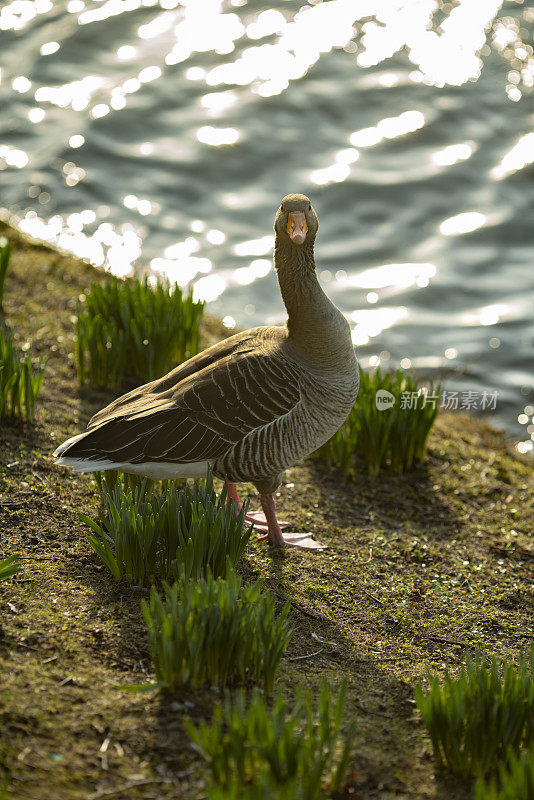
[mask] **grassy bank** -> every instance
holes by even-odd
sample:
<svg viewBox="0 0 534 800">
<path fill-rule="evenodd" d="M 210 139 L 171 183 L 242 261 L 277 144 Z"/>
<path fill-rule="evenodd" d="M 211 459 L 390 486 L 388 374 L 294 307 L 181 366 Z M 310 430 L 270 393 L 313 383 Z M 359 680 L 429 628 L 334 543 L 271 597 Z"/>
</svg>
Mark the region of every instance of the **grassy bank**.
<svg viewBox="0 0 534 800">
<path fill-rule="evenodd" d="M 435 771 L 430 742 L 414 707 L 414 685 L 428 672 L 459 671 L 467 654 L 479 646 L 515 662 L 533 634 L 533 565 L 534 482 L 531 464 L 518 458 L 508 444 L 486 424 L 463 417 L 441 415 L 434 426 L 424 466 L 402 478 L 383 475 L 375 481 L 363 474 L 345 484 L 337 470 L 311 459 L 289 471 L 278 498 L 281 514 L 298 531 L 312 531 L 331 547 L 321 555 L 292 551 L 273 554 L 264 544 L 250 543 L 239 570 L 246 584 L 262 576 L 281 603 L 291 600 L 290 620 L 295 632 L 284 658 L 277 685 L 291 697 L 299 684 L 317 690 L 324 676 L 336 687 L 344 676 L 350 681 L 346 709 L 357 725 L 346 798 L 466 798 L 473 795 L 469 786 Z M 1 224 L 0 233 L 13 240 L 14 251 L 3 304 L 18 347 L 46 360 L 46 376 L 35 409 L 35 423 L 11 422 L 0 427 L 0 559 L 16 552 L 24 569 L 0 587 L 0 777 L 8 775 L 8 797 L 67 800 L 111 798 L 203 798 L 206 766 L 190 746 L 182 723 L 186 713 L 197 723 L 210 717 L 217 693 L 201 691 L 170 699 L 154 694 L 130 694 L 116 687 L 155 679 L 139 602 L 147 593 L 112 582 L 88 544 L 77 513 L 96 514 L 97 496 L 92 479 L 52 466 L 51 450 L 67 436 L 80 431 L 92 414 L 112 398 L 109 394 L 78 387 L 74 357 L 74 333 L 80 293 L 102 275 L 78 261 L 27 241 Z M 218 322 L 207 319 L 202 332 L 204 346 L 226 335 Z"/>
</svg>

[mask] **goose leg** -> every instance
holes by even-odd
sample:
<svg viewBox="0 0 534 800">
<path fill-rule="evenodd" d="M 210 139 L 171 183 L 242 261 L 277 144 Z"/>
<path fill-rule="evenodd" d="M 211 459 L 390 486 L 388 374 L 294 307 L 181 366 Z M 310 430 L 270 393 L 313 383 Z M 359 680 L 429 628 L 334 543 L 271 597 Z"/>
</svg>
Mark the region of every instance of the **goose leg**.
<svg viewBox="0 0 534 800">
<path fill-rule="evenodd" d="M 238 515 L 241 509 L 241 505 L 237 490 L 237 487 L 235 483 L 228 483 L 227 496 L 227 500 L 232 500 L 236 508 L 236 516 Z"/>
<path fill-rule="evenodd" d="M 267 521 L 268 531 L 266 535 L 258 538 L 261 540 L 266 540 L 271 544 L 278 546 L 292 546 L 307 550 L 323 550 L 326 546 L 313 539 L 310 534 L 304 534 L 292 533 L 284 535 L 277 520 L 273 495 L 260 495 L 260 501 Z"/>
<path fill-rule="evenodd" d="M 267 530 L 268 528 L 268 523 L 265 514 L 261 512 L 250 512 L 245 515 L 245 521 L 254 523 L 255 527 Z M 227 497 L 234 502 L 236 509 L 236 514 L 238 514 L 241 508 L 241 504 L 238 494 L 236 483 L 229 483 L 228 488 Z M 290 523 L 285 521 L 279 521 L 278 524 L 282 530 L 290 527 Z"/>
</svg>

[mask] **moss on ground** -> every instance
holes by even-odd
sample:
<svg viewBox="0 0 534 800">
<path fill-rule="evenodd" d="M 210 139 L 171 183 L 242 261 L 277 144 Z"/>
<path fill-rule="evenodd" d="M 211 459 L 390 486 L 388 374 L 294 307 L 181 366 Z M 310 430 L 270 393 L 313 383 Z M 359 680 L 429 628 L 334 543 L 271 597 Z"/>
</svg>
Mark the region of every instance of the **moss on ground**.
<svg viewBox="0 0 534 800">
<path fill-rule="evenodd" d="M 357 734 L 344 798 L 468 798 L 471 788 L 435 771 L 430 743 L 415 709 L 413 687 L 428 671 L 460 670 L 467 652 L 479 647 L 515 661 L 533 635 L 534 613 L 532 532 L 534 515 L 532 463 L 522 458 L 487 424 L 464 417 L 442 415 L 434 428 L 425 465 L 406 477 L 381 476 L 373 482 L 362 473 L 354 482 L 344 483 L 337 472 L 311 459 L 289 471 L 279 493 L 279 509 L 297 531 L 311 531 L 330 546 L 324 553 L 272 552 L 263 544 L 251 543 L 240 569 L 246 581 L 261 575 L 281 600 L 291 599 L 294 633 L 276 684 L 290 696 L 297 685 L 317 686 L 326 675 L 334 687 L 346 675 L 350 686 L 346 715 L 357 720 Z M 95 513 L 98 500 L 92 479 L 52 465 L 51 451 L 66 437 L 80 431 L 90 417 L 111 395 L 77 387 L 74 363 L 74 325 L 80 293 L 103 275 L 74 259 L 29 242 L 6 226 L 0 227 L 16 246 L 6 289 L 6 315 L 19 346 L 47 359 L 47 371 L 33 426 L 15 420 L 0 427 L 0 557 L 18 552 L 24 571 L 0 588 L 0 776 L 8 774 L 8 796 L 22 800 L 96 800 L 109 797 L 145 798 L 202 798 L 206 770 L 183 734 L 183 717 L 208 718 L 218 693 L 208 690 L 166 699 L 154 693 L 131 694 L 117 687 L 154 679 L 140 609 L 141 591 L 112 581 L 87 543 L 77 512 Z M 220 323 L 211 319 L 204 325 L 204 345 L 224 336 Z"/>
</svg>

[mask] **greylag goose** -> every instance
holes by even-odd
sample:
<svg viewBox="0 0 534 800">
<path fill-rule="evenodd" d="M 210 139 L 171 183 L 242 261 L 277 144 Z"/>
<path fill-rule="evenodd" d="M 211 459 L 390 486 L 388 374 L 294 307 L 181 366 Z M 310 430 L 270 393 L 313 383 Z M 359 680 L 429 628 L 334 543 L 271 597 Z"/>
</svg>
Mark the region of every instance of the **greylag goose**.
<svg viewBox="0 0 534 800">
<path fill-rule="evenodd" d="M 209 464 L 214 475 L 229 481 L 229 497 L 239 506 L 236 482 L 251 482 L 259 492 L 267 535 L 262 537 L 274 545 L 290 545 L 307 549 L 322 549 L 322 545 L 307 534 L 283 534 L 275 512 L 273 494 L 281 483 L 284 470 L 321 446 L 337 431 L 350 412 L 358 392 L 358 370 L 348 322 L 323 291 L 316 276 L 314 244 L 318 228 L 318 218 L 307 196 L 292 193 L 283 199 L 275 218 L 274 266 L 288 317 L 285 327 L 258 327 L 237 334 L 201 352 L 161 378 L 136 389 L 115 400 L 90 420 L 87 431 L 65 441 L 54 453 L 58 464 L 83 472 L 113 469 L 157 479 L 205 476 Z"/>
</svg>

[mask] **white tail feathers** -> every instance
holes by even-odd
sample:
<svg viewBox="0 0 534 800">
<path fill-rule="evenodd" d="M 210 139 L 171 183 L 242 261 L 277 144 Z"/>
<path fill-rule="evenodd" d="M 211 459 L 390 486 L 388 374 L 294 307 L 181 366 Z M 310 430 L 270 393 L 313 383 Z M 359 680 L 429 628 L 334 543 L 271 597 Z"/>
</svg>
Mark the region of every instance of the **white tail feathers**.
<svg viewBox="0 0 534 800">
<path fill-rule="evenodd" d="M 64 442 L 54 451 L 53 456 L 54 458 L 58 458 L 60 456 L 73 444 L 86 436 L 87 434 L 85 431 L 84 433 L 76 435 L 68 439 Z"/>
</svg>

